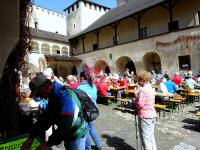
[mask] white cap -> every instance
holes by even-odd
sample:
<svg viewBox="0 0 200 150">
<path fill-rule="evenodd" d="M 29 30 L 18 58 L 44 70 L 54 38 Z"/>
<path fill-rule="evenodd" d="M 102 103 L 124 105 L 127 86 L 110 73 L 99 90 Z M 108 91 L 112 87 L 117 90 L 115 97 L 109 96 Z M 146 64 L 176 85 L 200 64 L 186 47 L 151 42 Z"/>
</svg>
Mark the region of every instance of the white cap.
<svg viewBox="0 0 200 150">
<path fill-rule="evenodd" d="M 179 74 L 179 72 L 177 72 L 174 74 L 178 76 Z"/>
<path fill-rule="evenodd" d="M 47 68 L 47 69 L 43 71 L 43 73 L 46 77 L 47 79 L 51 79 L 53 75 L 53 71 L 52 68 Z"/>
<path fill-rule="evenodd" d="M 194 73 L 192 71 L 188 71 L 188 75 L 192 75 Z"/>
</svg>

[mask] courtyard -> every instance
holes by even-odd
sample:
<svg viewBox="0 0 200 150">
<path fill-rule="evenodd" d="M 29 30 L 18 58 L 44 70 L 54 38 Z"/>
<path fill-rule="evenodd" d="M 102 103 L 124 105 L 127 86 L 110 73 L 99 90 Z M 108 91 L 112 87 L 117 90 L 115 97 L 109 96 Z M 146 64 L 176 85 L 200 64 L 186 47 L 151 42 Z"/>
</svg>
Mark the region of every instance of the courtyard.
<svg viewBox="0 0 200 150">
<path fill-rule="evenodd" d="M 165 117 L 162 116 L 157 118 L 157 123 L 155 129 L 155 134 L 157 145 L 158 150 L 199 150 L 200 148 L 199 140 L 200 132 L 200 121 L 198 116 L 196 116 L 196 111 L 200 109 L 200 105 L 199 102 L 196 102 L 191 105 L 187 105 L 179 111 L 175 111 L 174 114 L 167 112 Z M 95 126 L 100 135 L 102 140 L 103 150 L 137 150 L 136 130 L 135 123 L 135 119 L 133 111 L 129 109 L 125 110 L 115 103 L 107 106 L 100 104 L 98 105 L 100 114 L 95 122 Z M 61 145 L 52 147 L 55 150 L 59 150 L 64 149 L 62 143 Z M 138 149 L 140 149 L 140 141 L 138 138 Z"/>
</svg>

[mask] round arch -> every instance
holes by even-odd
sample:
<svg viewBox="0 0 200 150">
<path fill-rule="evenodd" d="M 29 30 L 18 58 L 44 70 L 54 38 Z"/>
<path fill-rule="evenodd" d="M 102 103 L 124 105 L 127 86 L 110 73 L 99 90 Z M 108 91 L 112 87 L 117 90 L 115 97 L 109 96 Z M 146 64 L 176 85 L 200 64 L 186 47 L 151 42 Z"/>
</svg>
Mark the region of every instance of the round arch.
<svg viewBox="0 0 200 150">
<path fill-rule="evenodd" d="M 53 45 L 52 48 L 52 54 L 60 54 L 60 47 L 56 45 Z"/>
<path fill-rule="evenodd" d="M 43 43 L 41 46 L 41 53 L 44 54 L 50 54 L 50 45 L 46 43 Z"/>
<path fill-rule="evenodd" d="M 94 65 L 94 68 L 96 72 L 98 72 L 102 71 L 107 74 L 111 73 L 110 72 L 110 69 L 107 63 L 103 60 L 101 60 L 97 61 Z"/>
<path fill-rule="evenodd" d="M 40 53 L 39 50 L 39 45 L 36 41 L 32 41 L 31 44 L 32 52 L 39 53 Z"/>
<path fill-rule="evenodd" d="M 158 54 L 154 52 L 148 52 L 150 53 L 146 53 L 143 58 L 143 60 L 146 70 L 150 72 L 154 70 L 157 74 L 158 73 L 161 71 L 161 62 L 160 58 Z"/>
<path fill-rule="evenodd" d="M 131 73 L 132 70 L 133 72 L 134 70 L 135 75 L 136 73 L 136 69 L 134 63 L 130 57 L 126 56 L 121 56 L 123 57 L 118 58 L 116 62 L 117 71 L 121 73 L 124 73 L 126 69 L 127 67 Z"/>
<path fill-rule="evenodd" d="M 64 55 L 68 56 L 68 48 L 65 46 L 63 46 L 62 49 L 62 55 Z"/>
</svg>

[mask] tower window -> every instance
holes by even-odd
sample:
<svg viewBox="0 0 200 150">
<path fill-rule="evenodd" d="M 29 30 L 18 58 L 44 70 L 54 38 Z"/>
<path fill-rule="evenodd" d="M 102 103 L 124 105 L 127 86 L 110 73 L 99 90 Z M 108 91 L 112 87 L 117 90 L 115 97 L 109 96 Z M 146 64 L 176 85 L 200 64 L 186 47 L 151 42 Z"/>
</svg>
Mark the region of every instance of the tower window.
<svg viewBox="0 0 200 150">
<path fill-rule="evenodd" d="M 144 27 L 140 29 L 141 37 L 142 38 L 148 37 L 149 34 L 148 27 Z"/>
<path fill-rule="evenodd" d="M 79 8 L 79 3 L 78 4 L 77 2 L 76 7 Z"/>
<path fill-rule="evenodd" d="M 34 23 L 36 29 L 38 29 L 38 22 L 36 20 Z"/>
<path fill-rule="evenodd" d="M 76 27 L 74 23 L 73 26 L 74 30 Z"/>
</svg>

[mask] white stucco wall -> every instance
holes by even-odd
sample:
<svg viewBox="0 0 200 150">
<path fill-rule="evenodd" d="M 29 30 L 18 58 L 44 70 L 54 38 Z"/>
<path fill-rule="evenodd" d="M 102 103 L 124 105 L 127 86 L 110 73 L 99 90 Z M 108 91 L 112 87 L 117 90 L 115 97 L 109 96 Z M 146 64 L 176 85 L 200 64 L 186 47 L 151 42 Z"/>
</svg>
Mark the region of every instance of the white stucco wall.
<svg viewBox="0 0 200 150">
<path fill-rule="evenodd" d="M 19 0 L 3 0 L 1 1 L 0 10 L 0 51 L 1 55 L 0 62 L 0 76 L 1 78 L 3 68 L 10 53 L 15 44 L 18 42 L 19 38 Z M 8 11 L 8 10 L 12 10 L 13 11 Z"/>
<path fill-rule="evenodd" d="M 58 34 L 67 35 L 66 22 L 66 16 L 63 12 L 63 14 L 52 11 L 45 8 L 40 7 L 35 5 L 33 5 L 33 12 L 30 21 L 30 27 L 35 28 L 35 26 L 34 22 L 37 21 L 38 23 L 38 29 L 55 33 L 58 32 Z"/>
</svg>

